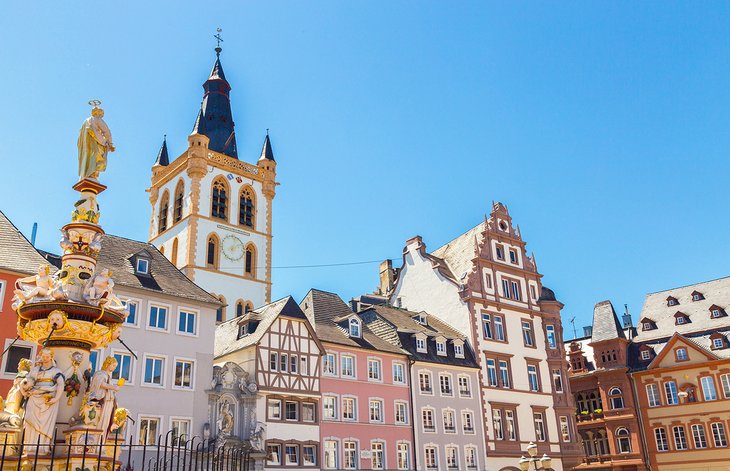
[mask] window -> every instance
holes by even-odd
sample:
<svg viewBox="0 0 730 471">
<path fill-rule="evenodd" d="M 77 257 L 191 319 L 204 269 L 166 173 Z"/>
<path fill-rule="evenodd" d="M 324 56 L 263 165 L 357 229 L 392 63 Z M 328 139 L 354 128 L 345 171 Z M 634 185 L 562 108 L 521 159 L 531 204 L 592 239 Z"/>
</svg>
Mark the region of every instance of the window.
<svg viewBox="0 0 730 471">
<path fill-rule="evenodd" d="M 130 325 L 137 325 L 137 319 L 136 315 L 138 310 L 139 304 L 135 301 L 128 300 L 126 303 L 127 310 L 128 312 L 126 317 L 124 323 Z"/>
<path fill-rule="evenodd" d="M 536 436 L 536 440 L 540 442 L 545 441 L 546 439 L 544 422 L 544 418 L 542 412 L 534 412 L 533 415 Z"/>
<path fill-rule="evenodd" d="M 211 235 L 208 239 L 206 250 L 206 266 L 209 268 L 218 268 L 218 240 L 215 235 Z"/>
<path fill-rule="evenodd" d="M 508 362 L 504 360 L 499 360 L 499 367 L 501 386 L 505 388 L 510 388 L 511 386 Z"/>
<path fill-rule="evenodd" d="M 712 401 L 717 399 L 717 395 L 714 383 L 714 378 L 711 376 L 706 376 L 701 378 L 701 383 L 704 399 L 706 401 Z"/>
<path fill-rule="evenodd" d="M 293 401 L 285 401 L 285 419 L 289 421 L 298 421 L 298 403 Z"/>
<path fill-rule="evenodd" d="M 255 278 L 256 274 L 255 272 L 256 266 L 255 262 L 256 252 L 255 248 L 252 244 L 248 244 L 246 248 L 245 253 L 244 269 L 246 275 L 251 276 Z"/>
<path fill-rule="evenodd" d="M 270 465 L 277 465 L 281 464 L 281 445 L 277 444 L 267 445 L 267 453 L 268 457 L 267 462 Z"/>
<path fill-rule="evenodd" d="M 656 446 L 658 452 L 664 452 L 669 450 L 668 442 L 665 429 L 663 428 L 655 428 L 654 431 Z"/>
<path fill-rule="evenodd" d="M 196 319 L 197 317 L 195 312 L 189 312 L 180 310 L 179 313 L 178 332 L 192 335 L 196 335 Z"/>
<path fill-rule="evenodd" d="M 651 358 L 651 354 L 649 350 L 647 349 L 643 350 L 640 353 L 641 360 L 646 361 L 650 360 Z"/>
<path fill-rule="evenodd" d="M 612 409 L 620 409 L 624 408 L 624 403 L 621 389 L 617 387 L 614 387 L 609 390 L 609 399 Z"/>
<path fill-rule="evenodd" d="M 521 301 L 521 293 L 520 282 L 518 281 L 512 281 L 510 282 L 511 290 L 511 298 L 517 301 Z"/>
<path fill-rule="evenodd" d="M 239 301 L 236 304 L 236 317 L 242 317 L 244 314 L 244 307 L 243 302 Z"/>
<path fill-rule="evenodd" d="M 149 417 L 140 417 L 140 422 L 139 445 L 156 445 L 159 432 L 160 434 L 159 422 L 159 418 Z"/>
<path fill-rule="evenodd" d="M 721 310 L 716 308 L 711 310 L 711 317 L 714 318 L 720 318 L 722 313 Z"/>
<path fill-rule="evenodd" d="M 460 375 L 458 378 L 458 382 L 459 392 L 460 397 L 471 397 L 470 378 L 467 376 Z"/>
<path fill-rule="evenodd" d="M 308 466 L 312 466 L 316 464 L 316 457 L 315 459 L 316 454 L 314 445 L 302 445 L 302 453 L 303 465 Z"/>
<path fill-rule="evenodd" d="M 172 250 L 170 260 L 173 265 L 177 265 L 178 248 L 179 246 L 177 237 L 173 239 Z"/>
<path fill-rule="evenodd" d="M 498 315 L 493 315 L 494 324 L 494 328 L 495 340 L 504 341 L 505 339 L 504 321 L 503 317 Z"/>
<path fill-rule="evenodd" d="M 381 400 L 377 400 L 371 399 L 369 402 L 369 418 L 370 422 L 383 422 L 383 404 Z"/>
<path fill-rule="evenodd" d="M 284 353 L 283 352 L 280 356 L 280 360 L 279 371 L 282 372 L 287 372 L 288 370 L 288 355 Z"/>
<path fill-rule="evenodd" d="M 323 358 L 323 371 L 325 375 L 329 375 L 336 376 L 336 359 L 334 354 L 326 354 Z"/>
<path fill-rule="evenodd" d="M 422 425 L 425 432 L 435 432 L 434 413 L 433 409 L 422 409 Z"/>
<path fill-rule="evenodd" d="M 190 420 L 186 419 L 171 419 L 172 440 L 173 446 L 183 446 L 185 441 L 190 440 Z"/>
<path fill-rule="evenodd" d="M 397 401 L 395 403 L 395 423 L 401 425 L 408 424 L 408 411 L 407 402 Z"/>
<path fill-rule="evenodd" d="M 682 348 L 677 348 L 675 351 L 677 361 L 684 361 L 688 360 L 688 356 L 686 348 L 680 347 Z"/>
<path fill-rule="evenodd" d="M 164 359 L 157 357 L 146 357 L 145 359 L 144 384 L 151 385 L 163 386 L 164 366 Z"/>
<path fill-rule="evenodd" d="M 352 337 L 359 338 L 361 335 L 360 330 L 361 332 L 361 328 L 359 320 L 354 318 L 351 318 L 349 322 L 349 333 L 350 337 Z"/>
<path fill-rule="evenodd" d="M 559 369 L 553 369 L 552 371 L 553 383 L 553 387 L 555 392 L 562 393 L 563 391 L 563 386 L 562 371 Z"/>
<path fill-rule="evenodd" d="M 299 464 L 298 453 L 299 455 L 299 445 L 285 445 L 285 465 L 295 465 Z"/>
<path fill-rule="evenodd" d="M 357 443 L 353 441 L 345 441 L 343 445 L 344 451 L 344 469 L 356 469 L 358 465 L 358 461 L 357 457 L 358 453 L 357 448 Z"/>
<path fill-rule="evenodd" d="M 392 366 L 393 372 L 393 383 L 405 384 L 405 368 L 404 363 L 394 362 Z"/>
<path fill-rule="evenodd" d="M 442 411 L 443 424 L 445 433 L 456 433 L 454 411 L 447 409 Z"/>
<path fill-rule="evenodd" d="M 722 375 L 721 376 L 721 380 L 723 391 L 724 398 L 730 398 L 730 374 L 724 374 Z"/>
<path fill-rule="evenodd" d="M 618 449 L 619 453 L 631 453 L 631 441 L 630 432 L 625 428 L 619 428 L 616 432 L 616 437 Z"/>
<path fill-rule="evenodd" d="M 216 322 L 219 323 L 224 321 L 226 317 L 226 309 L 225 304 L 226 302 L 224 297 L 222 296 L 218 296 L 218 298 L 222 305 L 216 309 Z"/>
<path fill-rule="evenodd" d="M 528 321 L 522 321 L 522 327 L 523 341 L 525 346 L 530 347 L 534 347 L 534 340 L 533 336 L 532 323 Z"/>
<path fill-rule="evenodd" d="M 337 442 L 332 440 L 325 440 L 323 445 L 324 451 L 324 460 L 323 464 L 325 469 L 335 469 L 338 467 L 337 450 Z M 354 444 L 354 442 L 345 442 L 344 444 L 345 454 L 347 454 L 348 447 L 348 443 Z M 351 469 L 353 468 L 348 468 L 347 464 L 345 464 L 345 469 Z"/>
<path fill-rule="evenodd" d="M 504 260 L 504 247 L 500 244 L 496 244 L 496 256 L 498 260 Z"/>
<path fill-rule="evenodd" d="M 427 469 L 437 469 L 437 451 L 436 447 L 430 446 L 424 447 L 425 461 L 425 465 Z"/>
<path fill-rule="evenodd" d="M 657 407 L 661 405 L 660 402 L 658 386 L 653 383 L 646 385 L 647 396 L 648 400 L 649 407 Z"/>
<path fill-rule="evenodd" d="M 668 297 L 667 300 L 667 305 L 671 307 L 679 304 L 677 299 L 673 297 Z"/>
<path fill-rule="evenodd" d="M 173 216 L 174 222 L 178 222 L 182 219 L 183 211 L 184 185 L 182 179 L 177 184 L 175 192 L 174 205 Z"/>
<path fill-rule="evenodd" d="M 472 412 L 468 411 L 462 411 L 462 419 L 463 433 L 468 434 L 474 434 L 474 425 Z"/>
<path fill-rule="evenodd" d="M 295 374 L 297 373 L 298 365 L 298 360 L 297 356 L 292 354 L 290 357 L 290 373 Z"/>
<path fill-rule="evenodd" d="M 136 273 L 141 274 L 145 275 L 149 274 L 149 260 L 145 258 L 137 258 L 136 261 Z"/>
<path fill-rule="evenodd" d="M 452 469 L 458 469 L 458 452 L 456 447 L 449 446 L 445 448 L 446 456 L 446 460 L 447 468 Z"/>
<path fill-rule="evenodd" d="M 302 417 L 303 422 L 312 422 L 312 423 L 316 421 L 315 408 L 315 404 L 311 403 L 301 403 Z"/>
<path fill-rule="evenodd" d="M 505 279 L 502 279 L 502 296 L 506 298 L 510 298 L 509 285 L 509 281 Z"/>
<path fill-rule="evenodd" d="M 485 339 L 492 339 L 493 337 L 492 333 L 491 320 L 491 316 L 488 314 L 482 314 L 483 334 Z"/>
<path fill-rule="evenodd" d="M 416 348 L 417 352 L 422 353 L 426 353 L 427 351 L 426 343 L 426 339 L 421 337 L 416 337 Z"/>
<path fill-rule="evenodd" d="M 426 316 L 425 314 L 419 313 L 419 314 L 415 316 L 415 321 L 422 325 L 427 325 L 427 321 Z"/>
<path fill-rule="evenodd" d="M 552 325 L 546 325 L 547 341 L 548 347 L 552 349 L 553 349 L 557 347 L 557 343 L 555 331 L 555 327 Z"/>
<path fill-rule="evenodd" d="M 515 414 L 514 410 L 505 410 L 506 431 L 506 435 L 509 440 L 513 441 L 517 440 L 517 432 Z"/>
<path fill-rule="evenodd" d="M 644 331 L 653 330 L 653 323 L 649 322 L 643 322 L 642 325 Z"/>
<path fill-rule="evenodd" d="M 254 227 L 254 193 L 250 186 L 246 186 L 241 189 L 239 200 L 239 224 L 249 227 Z"/>
<path fill-rule="evenodd" d="M 441 374 L 439 378 L 440 382 L 440 389 L 441 395 L 451 396 L 453 392 L 452 389 L 451 382 L 452 380 L 450 375 L 445 374 Z"/>
<path fill-rule="evenodd" d="M 169 195 L 168 191 L 165 191 L 162 198 L 159 209 L 158 222 L 158 233 L 161 233 L 167 229 L 167 218 L 169 207 Z"/>
<path fill-rule="evenodd" d="M 446 351 L 446 345 L 445 341 L 437 341 L 436 344 L 436 351 L 437 355 L 442 356 L 446 356 L 447 352 Z"/>
<path fill-rule="evenodd" d="M 151 305 L 150 308 L 149 323 L 149 327 L 156 329 L 165 330 L 167 329 L 167 308 L 158 306 Z"/>
<path fill-rule="evenodd" d="M 680 316 L 676 317 L 676 324 L 678 325 L 685 324 L 686 320 L 687 319 L 683 316 Z"/>
<path fill-rule="evenodd" d="M 687 450 L 687 442 L 686 437 L 685 430 L 683 426 L 674 426 L 673 431 L 675 447 L 676 450 Z"/>
<path fill-rule="evenodd" d="M 89 356 L 89 367 L 91 371 L 91 373 L 94 373 L 97 369 L 98 359 L 100 352 L 99 350 L 91 350 Z M 118 365 L 119 364 L 119 360 L 117 360 Z"/>
<path fill-rule="evenodd" d="M 724 348 L 724 340 L 721 338 L 716 338 L 714 339 L 713 340 L 713 349 L 720 349 Z"/>
<path fill-rule="evenodd" d="M 421 393 L 431 394 L 432 392 L 431 380 L 431 376 L 430 372 L 419 372 L 419 384 Z"/>
<path fill-rule="evenodd" d="M 126 381 L 131 381 L 131 375 L 132 355 L 127 353 L 114 353 L 114 357 L 117 361 L 117 365 L 111 376 L 112 379 L 118 381 L 121 377 Z M 155 384 L 161 384 L 160 382 Z"/>
<path fill-rule="evenodd" d="M 381 442 L 373 442 L 371 445 L 371 469 L 384 469 L 385 464 L 384 455 L 384 444 Z"/>
<path fill-rule="evenodd" d="M 528 365 L 527 367 L 528 373 L 528 377 L 529 387 L 531 391 L 540 391 L 540 386 L 537 369 L 537 365 Z"/>
<path fill-rule="evenodd" d="M 409 445 L 406 443 L 398 443 L 396 446 L 396 462 L 398 470 L 408 470 L 410 465 L 409 457 L 410 459 Z"/>
<path fill-rule="evenodd" d="M 564 442 L 568 442 L 571 440 L 570 427 L 569 418 L 566 416 L 560 416 L 559 421 L 561 437 Z"/>
<path fill-rule="evenodd" d="M 518 263 L 518 260 L 517 251 L 513 249 L 509 249 L 510 261 L 511 263 L 516 264 Z"/>
<path fill-rule="evenodd" d="M 492 412 L 494 434 L 495 440 L 504 440 L 504 426 L 502 418 L 502 410 L 498 409 L 493 409 Z"/>
<path fill-rule="evenodd" d="M 667 405 L 673 405 L 678 404 L 678 396 L 676 384 L 674 381 L 669 381 L 664 384 L 665 390 L 666 401 Z"/>
<path fill-rule="evenodd" d="M 488 385 L 494 387 L 498 386 L 498 384 L 495 361 L 492 359 L 487 359 L 487 377 Z"/>
<path fill-rule="evenodd" d="M 455 357 L 458 358 L 464 358 L 464 347 L 462 343 L 458 343 L 454 342 L 454 349 Z"/>
<path fill-rule="evenodd" d="M 194 369 L 194 365 L 193 361 L 185 360 L 175 360 L 175 374 L 174 385 L 179 388 L 192 389 L 193 387 Z"/>
<path fill-rule="evenodd" d="M 351 397 L 343 397 L 342 400 L 342 420 L 356 420 L 356 399 Z"/>
<path fill-rule="evenodd" d="M 472 447 L 465 447 L 465 461 L 467 468 L 472 469 L 476 469 L 478 465 L 477 458 L 477 452 L 476 448 Z"/>
<path fill-rule="evenodd" d="M 694 445 L 694 448 L 700 449 L 703 448 L 707 448 L 707 442 L 705 432 L 703 425 L 697 424 L 693 424 L 691 428 L 692 428 L 692 432 Z"/>
<path fill-rule="evenodd" d="M 728 444 L 725 429 L 724 424 L 720 422 L 710 424 L 713 436 L 714 445 L 716 448 L 723 447 L 727 447 Z"/>
<path fill-rule="evenodd" d="M 368 359 L 368 379 L 372 381 L 382 381 L 381 366 L 381 360 L 377 359 Z"/>
<path fill-rule="evenodd" d="M 278 369 L 278 353 L 274 352 L 270 352 L 270 361 L 269 365 L 270 371 L 277 371 Z"/>
<path fill-rule="evenodd" d="M 322 402 L 323 404 L 323 419 L 336 419 L 337 417 L 336 403 L 337 399 L 332 396 L 323 396 Z"/>
<path fill-rule="evenodd" d="M 227 220 L 227 187 L 225 183 L 222 179 L 216 179 L 213 184 L 211 203 L 211 217 Z"/>
<path fill-rule="evenodd" d="M 281 400 L 269 399 L 267 403 L 268 413 L 268 419 L 281 420 Z"/>
<path fill-rule="evenodd" d="M 341 357 L 341 376 L 344 377 L 355 378 L 354 365 L 354 357 L 350 355 L 346 355 L 342 354 Z"/>
</svg>

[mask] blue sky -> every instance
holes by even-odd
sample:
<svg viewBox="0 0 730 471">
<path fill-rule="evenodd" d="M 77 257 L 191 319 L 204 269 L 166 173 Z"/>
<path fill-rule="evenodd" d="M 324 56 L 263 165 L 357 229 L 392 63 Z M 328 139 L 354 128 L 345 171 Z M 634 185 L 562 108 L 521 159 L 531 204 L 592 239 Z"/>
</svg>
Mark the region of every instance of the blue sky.
<svg viewBox="0 0 730 471">
<path fill-rule="evenodd" d="M 730 4 L 718 2 L 277 2 L 158 2 L 97 2 L 92 10 L 53 2 L 9 3 L 0 18 L 1 64 L 0 156 L 6 176 L 0 190 L 0 208 L 27 234 L 39 222 L 38 247 L 57 251 L 58 229 L 70 216 L 76 172 L 76 135 L 91 98 L 101 98 L 117 148 L 102 179 L 110 188 L 102 197 L 103 226 L 111 233 L 145 241 L 148 236 L 150 167 L 166 133 L 171 154 L 182 153 L 202 96 L 202 85 L 212 65 L 215 27 L 223 27 L 223 65 L 231 86 L 240 158 L 255 161 L 266 129 L 270 128 L 281 183 L 274 204 L 274 266 L 353 262 L 399 257 L 405 240 L 418 233 L 432 250 L 478 223 L 495 199 L 507 204 L 548 284 L 563 302 L 566 331 L 575 315 L 577 327 L 589 323 L 594 303 L 609 298 L 619 310 L 626 302 L 637 319 L 645 293 L 729 275 L 727 188 L 730 115 Z M 337 292 L 346 300 L 377 285 L 377 263 L 341 267 L 273 270 L 275 298 L 292 293 L 299 300 L 311 286 Z"/>
</svg>

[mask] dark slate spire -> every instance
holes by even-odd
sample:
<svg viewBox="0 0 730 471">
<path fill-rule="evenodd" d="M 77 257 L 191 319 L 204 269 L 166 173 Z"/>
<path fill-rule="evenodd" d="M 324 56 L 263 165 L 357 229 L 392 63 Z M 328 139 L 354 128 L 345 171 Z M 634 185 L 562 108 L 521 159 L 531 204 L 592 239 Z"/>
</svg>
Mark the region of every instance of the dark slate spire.
<svg viewBox="0 0 730 471">
<path fill-rule="evenodd" d="M 225 77 L 220 60 L 221 47 L 217 47 L 216 52 L 216 60 L 209 77 L 203 85 L 205 91 L 203 101 L 192 133 L 197 133 L 205 135 L 209 138 L 209 149 L 237 159 L 237 148 L 229 94 L 231 88 Z"/>
<path fill-rule="evenodd" d="M 166 166 L 170 165 L 169 164 L 169 159 L 168 150 L 166 142 L 166 134 L 163 139 L 163 142 L 154 165 Z"/>
<path fill-rule="evenodd" d="M 259 160 L 266 160 L 275 161 L 273 152 L 268 132 L 268 128 L 267 131 L 264 142 Z"/>
<path fill-rule="evenodd" d="M 626 339 L 625 334 L 614 309 L 611 302 L 607 300 L 595 304 L 592 331 L 592 342 L 616 339 Z"/>
</svg>

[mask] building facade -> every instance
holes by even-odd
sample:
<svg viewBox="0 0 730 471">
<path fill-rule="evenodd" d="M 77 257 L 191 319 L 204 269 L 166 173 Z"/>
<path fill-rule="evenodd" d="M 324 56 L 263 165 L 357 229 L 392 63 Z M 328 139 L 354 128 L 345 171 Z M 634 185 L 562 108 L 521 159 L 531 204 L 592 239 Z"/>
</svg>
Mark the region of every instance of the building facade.
<svg viewBox="0 0 730 471">
<path fill-rule="evenodd" d="M 229 94 L 231 88 L 225 76 L 220 60 L 220 48 L 216 48 L 217 57 L 210 75 L 203 85 L 204 97 L 185 151 L 171 162 L 165 140 L 152 169 L 152 182 L 149 190 L 152 213 L 150 224 L 150 241 L 190 278 L 216 295 L 225 305 L 219 313 L 219 321 L 241 315 L 254 307 L 270 303 L 271 283 L 272 202 L 275 195 L 276 164 L 269 136 L 265 136 L 262 150 L 257 162 L 251 165 L 239 159 Z"/>
<path fill-rule="evenodd" d="M 316 332 L 325 349 L 322 364 L 321 386 L 322 392 L 320 432 L 320 441 L 322 445 L 322 469 L 413 470 L 414 457 L 413 425 L 411 419 L 410 380 L 408 373 L 409 358 L 404 350 L 377 336 L 366 323 L 335 294 L 312 289 L 299 305 L 315 327 Z"/>
<path fill-rule="evenodd" d="M 230 418 L 232 429 L 241 431 L 240 439 L 251 443 L 266 452 L 265 469 L 278 469 L 294 467 L 320 469 L 320 394 L 321 359 L 324 349 L 307 317 L 291 297 L 287 297 L 220 324 L 216 330 L 215 365 L 222 368 L 235 364 L 249 380 L 246 388 L 256 393 L 253 409 L 248 401 L 240 401 L 237 396 L 222 397 L 220 402 L 213 406 L 215 423 L 224 423 L 223 414 Z M 231 432 L 219 426 L 212 434 L 219 435 Z M 250 425 L 241 426 L 243 422 Z"/>
<path fill-rule="evenodd" d="M 627 314 L 621 323 L 610 301 L 603 301 L 595 305 L 592 325 L 589 330 L 590 335 L 571 341 L 566 350 L 570 366 L 569 375 L 570 387 L 575 399 L 578 437 L 584 452 L 583 462 L 575 469 L 646 470 L 647 466 L 636 403 L 629 374 L 629 343 L 635 331 Z"/>
<path fill-rule="evenodd" d="M 543 286 L 533 257 L 528 256 L 519 229 L 515 228 L 506 207 L 500 203 L 494 203 L 489 217 L 475 227 L 433 252 L 428 252 L 420 236 L 409 239 L 403 251 L 403 264 L 398 270 L 381 272 L 381 292 L 389 294 L 391 304 L 415 311 L 426 311 L 451 325 L 469 340 L 475 349 L 480 369 L 482 405 L 490 470 L 513 469 L 530 441 L 537 443 L 540 452 L 553 456 L 553 469 L 568 469 L 580 463 L 582 454 L 575 437 L 574 404 L 567 377 L 567 363 L 564 358 L 560 314 L 562 304 L 556 300 L 553 292 Z M 514 417 L 508 423 L 504 417 Z"/>
</svg>

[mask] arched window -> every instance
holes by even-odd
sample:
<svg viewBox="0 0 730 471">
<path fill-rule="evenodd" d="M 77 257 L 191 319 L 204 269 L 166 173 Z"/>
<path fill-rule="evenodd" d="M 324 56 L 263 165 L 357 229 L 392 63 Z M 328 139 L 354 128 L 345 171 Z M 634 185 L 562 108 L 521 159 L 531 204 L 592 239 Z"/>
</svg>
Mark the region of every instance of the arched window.
<svg viewBox="0 0 730 471">
<path fill-rule="evenodd" d="M 172 246 L 171 261 L 173 265 L 177 265 L 178 245 L 178 238 L 174 238 Z"/>
<path fill-rule="evenodd" d="M 227 184 L 223 178 L 217 178 L 213 183 L 212 189 L 211 206 L 211 217 L 227 220 L 227 200 L 228 188 Z"/>
<path fill-rule="evenodd" d="M 624 402 L 621 389 L 617 387 L 614 387 L 609 390 L 609 399 L 612 409 L 620 409 L 624 408 Z"/>
<path fill-rule="evenodd" d="M 239 203 L 239 224 L 242 225 L 253 228 L 254 227 L 255 207 L 255 195 L 253 189 L 249 186 L 245 186 L 240 190 Z"/>
<path fill-rule="evenodd" d="M 350 337 L 354 337 L 359 338 L 360 336 L 360 321 L 354 318 L 351 318 L 349 322 L 349 331 Z"/>
<path fill-rule="evenodd" d="M 618 448 L 619 453 L 631 453 L 631 441 L 630 432 L 626 428 L 622 427 L 617 429 L 615 434 L 616 436 Z"/>
<path fill-rule="evenodd" d="M 182 219 L 183 213 L 184 184 L 182 178 L 178 183 L 175 190 L 173 218 L 174 223 L 178 222 Z"/>
<path fill-rule="evenodd" d="M 217 310 L 216 313 L 216 322 L 224 322 L 226 318 L 226 311 L 225 306 L 226 302 L 224 297 L 220 295 L 216 297 L 225 305 L 220 306 Z"/>
<path fill-rule="evenodd" d="M 219 245 L 217 235 L 211 234 L 208 238 L 207 244 L 206 257 L 206 266 L 209 268 L 218 268 L 218 249 Z"/>
<path fill-rule="evenodd" d="M 169 192 L 165 191 L 161 200 L 159 208 L 158 221 L 158 233 L 161 233 L 167 229 L 167 221 L 169 205 Z"/>
<path fill-rule="evenodd" d="M 251 276 L 255 278 L 256 276 L 255 269 L 256 271 L 256 249 L 254 245 L 250 244 L 246 246 L 244 269 L 245 269 L 245 275 Z"/>
<path fill-rule="evenodd" d="M 239 300 L 236 304 L 236 317 L 240 317 L 244 315 L 244 306 L 243 302 Z"/>
<path fill-rule="evenodd" d="M 247 313 L 253 311 L 254 307 L 252 303 L 250 302 L 246 302 L 244 309 L 244 313 Z"/>
</svg>

